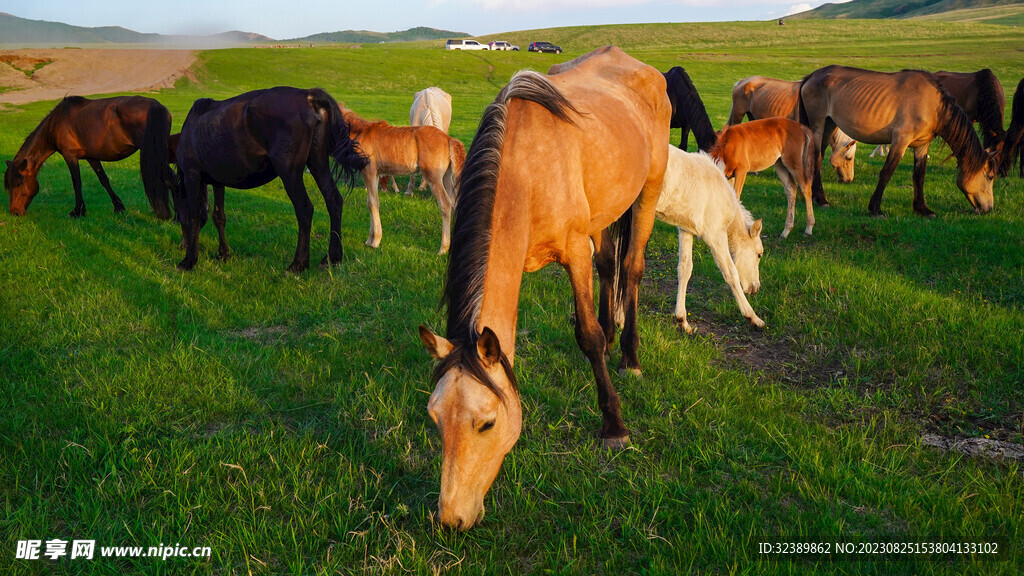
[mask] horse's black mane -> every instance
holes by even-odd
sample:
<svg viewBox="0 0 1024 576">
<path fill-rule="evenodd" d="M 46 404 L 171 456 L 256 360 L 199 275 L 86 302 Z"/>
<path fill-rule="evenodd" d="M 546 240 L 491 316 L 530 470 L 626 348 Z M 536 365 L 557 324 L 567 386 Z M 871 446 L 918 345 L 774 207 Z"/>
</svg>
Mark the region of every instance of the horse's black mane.
<svg viewBox="0 0 1024 576">
<path fill-rule="evenodd" d="M 447 337 L 461 352 L 451 354 L 439 363 L 434 373 L 435 381 L 456 364 L 469 371 L 477 379 L 501 397 L 501 391 L 484 370 L 476 349 L 476 343 L 480 335 L 477 327 L 483 296 L 483 286 L 491 240 L 492 219 L 497 189 L 497 179 L 501 161 L 501 147 L 504 139 L 508 100 L 515 98 L 536 102 L 560 119 L 572 123 L 569 111 L 577 112 L 570 102 L 542 75 L 535 72 L 519 72 L 486 109 L 467 155 L 459 186 L 460 191 L 454 212 L 451 245 L 441 303 L 447 308 Z M 507 374 L 514 388 L 516 382 L 510 366 L 503 360 Z"/>
<path fill-rule="evenodd" d="M 1006 174 L 1015 161 L 1020 161 L 1019 175 L 1024 176 L 1024 159 L 1021 155 L 1021 144 L 1024 139 L 1024 78 L 1018 84 L 1013 97 L 1010 125 L 1004 140 L 1003 157 L 1000 170 L 1001 174 Z"/>
<path fill-rule="evenodd" d="M 961 164 L 963 172 L 973 173 L 983 169 L 987 156 L 970 119 L 954 98 L 934 75 L 926 71 L 916 70 L 910 70 L 924 75 L 939 92 L 941 99 L 939 110 L 939 118 L 940 124 L 936 132 L 949 146 L 951 150 Z"/>
<path fill-rule="evenodd" d="M 667 84 L 667 89 L 672 106 L 671 128 L 683 128 L 682 140 L 680 147 L 685 149 L 688 130 L 692 130 L 699 149 L 705 152 L 709 151 L 716 141 L 716 136 L 705 107 L 694 84 L 683 67 L 676 66 L 664 74 Z"/>
<path fill-rule="evenodd" d="M 87 102 L 86 98 L 79 96 L 66 96 L 45 116 L 26 138 L 15 157 L 15 159 L 21 158 L 25 152 L 26 148 L 39 136 L 49 137 L 49 129 L 59 120 L 65 117 L 73 109 Z"/>
</svg>

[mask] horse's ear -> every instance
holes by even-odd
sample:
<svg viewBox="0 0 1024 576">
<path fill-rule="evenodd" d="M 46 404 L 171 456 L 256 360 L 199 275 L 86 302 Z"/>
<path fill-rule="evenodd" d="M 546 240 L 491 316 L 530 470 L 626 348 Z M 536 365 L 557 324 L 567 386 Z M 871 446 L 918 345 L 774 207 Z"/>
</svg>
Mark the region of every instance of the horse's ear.
<svg viewBox="0 0 1024 576">
<path fill-rule="evenodd" d="M 843 150 L 845 152 L 849 150 L 855 146 L 857 142 L 855 140 L 851 140 L 846 144 L 844 145 Z"/>
<path fill-rule="evenodd" d="M 759 237 L 762 230 L 762 219 L 757 219 L 752 225 L 749 233 L 751 238 L 755 238 Z"/>
<path fill-rule="evenodd" d="M 434 333 L 423 325 L 419 325 L 419 334 L 428 351 L 434 359 L 440 360 L 447 356 L 455 347 L 447 340 Z"/>
<path fill-rule="evenodd" d="M 478 355 L 483 361 L 485 365 L 490 366 L 499 362 L 501 357 L 500 343 L 495 333 L 489 327 L 485 327 L 480 337 L 477 342 Z"/>
</svg>

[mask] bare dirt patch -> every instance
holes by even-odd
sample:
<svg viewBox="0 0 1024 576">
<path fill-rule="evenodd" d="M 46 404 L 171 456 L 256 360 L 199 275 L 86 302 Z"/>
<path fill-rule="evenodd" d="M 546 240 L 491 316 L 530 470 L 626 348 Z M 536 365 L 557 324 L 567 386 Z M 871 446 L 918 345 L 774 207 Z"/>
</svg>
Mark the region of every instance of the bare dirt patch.
<svg viewBox="0 0 1024 576">
<path fill-rule="evenodd" d="M 0 94 L 0 103 L 21 104 L 43 100 L 56 100 L 68 95 L 84 96 L 125 92 L 141 92 L 172 87 L 177 80 L 188 73 L 197 57 L 192 50 L 78 49 L 27 49 L 0 51 L 0 86 L 10 90 Z"/>
</svg>

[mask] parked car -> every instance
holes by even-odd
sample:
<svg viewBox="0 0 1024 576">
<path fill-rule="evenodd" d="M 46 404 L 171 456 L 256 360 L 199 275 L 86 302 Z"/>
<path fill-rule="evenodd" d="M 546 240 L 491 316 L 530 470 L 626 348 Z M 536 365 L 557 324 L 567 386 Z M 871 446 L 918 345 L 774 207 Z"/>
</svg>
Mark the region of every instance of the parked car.
<svg viewBox="0 0 1024 576">
<path fill-rule="evenodd" d="M 534 42 L 529 45 L 528 50 L 532 52 L 544 52 L 560 54 L 562 50 L 561 46 L 556 46 L 549 42 Z"/>
<path fill-rule="evenodd" d="M 489 50 L 488 45 L 480 43 L 474 40 L 454 39 L 449 39 L 446 43 L 446 49 L 451 50 Z"/>
<path fill-rule="evenodd" d="M 520 49 L 519 45 L 514 45 L 506 41 L 493 41 L 488 44 L 490 50 L 506 50 L 519 51 Z"/>
</svg>

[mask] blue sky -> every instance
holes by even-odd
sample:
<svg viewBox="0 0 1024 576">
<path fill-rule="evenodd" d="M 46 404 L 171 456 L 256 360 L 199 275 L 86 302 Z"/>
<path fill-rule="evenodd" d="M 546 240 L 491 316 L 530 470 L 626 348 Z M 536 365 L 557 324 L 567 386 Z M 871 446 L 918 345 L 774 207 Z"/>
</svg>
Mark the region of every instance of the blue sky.
<svg viewBox="0 0 1024 576">
<path fill-rule="evenodd" d="M 142 32 L 169 34 L 210 34 L 232 30 L 255 32 L 279 39 L 299 37 L 321 32 L 354 29 L 388 32 L 422 26 L 466 32 L 472 35 L 561 26 L 618 23 L 724 21 L 771 19 L 820 5 L 822 0 L 386 0 L 167 0 L 159 2 L 140 0 L 0 0 L 0 11 L 28 19 L 55 21 L 86 27 L 115 25 Z"/>
</svg>

